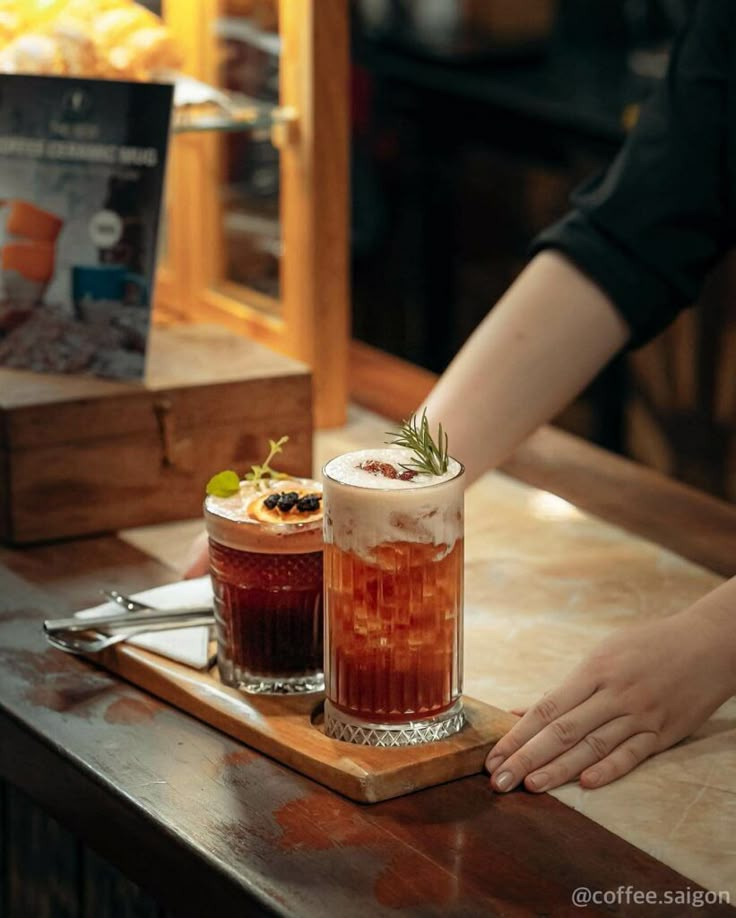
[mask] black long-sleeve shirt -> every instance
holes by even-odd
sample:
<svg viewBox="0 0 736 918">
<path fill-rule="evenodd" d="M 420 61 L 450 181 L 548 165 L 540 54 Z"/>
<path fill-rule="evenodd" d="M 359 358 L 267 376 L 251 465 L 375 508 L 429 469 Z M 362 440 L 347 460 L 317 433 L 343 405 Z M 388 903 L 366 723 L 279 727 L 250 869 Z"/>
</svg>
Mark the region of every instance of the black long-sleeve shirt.
<svg viewBox="0 0 736 918">
<path fill-rule="evenodd" d="M 551 247 L 560 250 L 607 293 L 631 328 L 631 346 L 638 346 L 662 330 L 682 308 L 695 302 L 708 271 L 736 240 L 736 0 L 701 0 L 690 24 L 676 42 L 667 76 L 643 111 L 638 123 L 609 169 L 577 190 L 572 197 L 573 211 L 534 240 L 532 253 Z"/>
</svg>

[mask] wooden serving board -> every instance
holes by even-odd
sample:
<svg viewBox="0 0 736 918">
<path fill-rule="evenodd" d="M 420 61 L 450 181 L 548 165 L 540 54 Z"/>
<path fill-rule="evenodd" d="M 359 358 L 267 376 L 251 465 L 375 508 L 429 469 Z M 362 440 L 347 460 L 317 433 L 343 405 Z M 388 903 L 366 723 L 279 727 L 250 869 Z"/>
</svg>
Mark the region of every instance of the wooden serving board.
<svg viewBox="0 0 736 918">
<path fill-rule="evenodd" d="M 255 749 L 358 802 L 374 803 L 481 772 L 488 748 L 504 735 L 517 719 L 514 715 L 466 696 L 464 701 L 467 724 L 459 733 L 443 741 L 418 746 L 388 749 L 356 745 L 328 738 L 323 731 L 321 721 L 323 693 L 289 696 L 249 695 L 221 684 L 215 667 L 211 672 L 201 672 L 133 646 L 119 645 L 93 657 L 96 663 Z"/>
</svg>

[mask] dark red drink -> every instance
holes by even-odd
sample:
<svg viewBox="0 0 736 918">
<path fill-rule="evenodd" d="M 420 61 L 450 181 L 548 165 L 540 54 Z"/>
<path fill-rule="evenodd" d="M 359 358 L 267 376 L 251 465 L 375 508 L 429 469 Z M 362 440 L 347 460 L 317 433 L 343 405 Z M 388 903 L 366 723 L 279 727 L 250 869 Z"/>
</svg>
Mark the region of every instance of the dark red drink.
<svg viewBox="0 0 736 918">
<path fill-rule="evenodd" d="M 230 498 L 208 498 L 205 508 L 210 542 L 210 569 L 214 592 L 219 669 L 222 681 L 251 692 L 291 693 L 320 690 L 323 686 L 323 641 L 321 487 L 310 480 L 276 481 L 256 486 L 244 481 L 240 494 Z"/>
</svg>

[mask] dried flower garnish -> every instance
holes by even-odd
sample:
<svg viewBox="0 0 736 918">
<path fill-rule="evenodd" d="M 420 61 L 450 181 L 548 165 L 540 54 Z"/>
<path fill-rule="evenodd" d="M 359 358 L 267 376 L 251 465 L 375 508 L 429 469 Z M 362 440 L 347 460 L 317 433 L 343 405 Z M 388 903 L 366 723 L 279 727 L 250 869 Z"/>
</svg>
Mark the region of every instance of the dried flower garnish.
<svg viewBox="0 0 736 918">
<path fill-rule="evenodd" d="M 432 475 L 442 475 L 447 472 L 449 459 L 447 434 L 443 431 L 442 424 L 438 425 L 437 441 L 433 439 L 430 431 L 425 408 L 419 421 L 415 414 L 402 424 L 397 434 L 392 434 L 393 439 L 387 442 L 393 445 L 410 449 L 414 454 L 411 462 L 401 465 L 405 470 Z"/>
<path fill-rule="evenodd" d="M 405 468 L 400 472 L 395 466 L 390 463 L 374 459 L 367 459 L 356 467 L 375 475 L 379 475 L 389 479 L 397 479 L 405 481 L 411 481 L 418 473 L 417 471 Z"/>
<path fill-rule="evenodd" d="M 389 479 L 396 479 L 399 475 L 397 470 L 392 464 L 374 459 L 369 459 L 358 465 L 359 468 L 374 475 L 380 475 Z"/>
<path fill-rule="evenodd" d="M 270 451 L 263 464 L 251 466 L 251 471 L 244 476 L 245 480 L 256 483 L 266 479 L 286 479 L 290 477 L 286 474 L 272 469 L 270 463 L 275 456 L 283 451 L 283 446 L 288 442 L 289 436 L 284 436 L 277 441 L 269 440 Z M 236 471 L 228 470 L 214 475 L 207 484 L 206 489 L 207 495 L 219 497 L 229 497 L 238 493 L 240 488 L 240 478 Z"/>
</svg>

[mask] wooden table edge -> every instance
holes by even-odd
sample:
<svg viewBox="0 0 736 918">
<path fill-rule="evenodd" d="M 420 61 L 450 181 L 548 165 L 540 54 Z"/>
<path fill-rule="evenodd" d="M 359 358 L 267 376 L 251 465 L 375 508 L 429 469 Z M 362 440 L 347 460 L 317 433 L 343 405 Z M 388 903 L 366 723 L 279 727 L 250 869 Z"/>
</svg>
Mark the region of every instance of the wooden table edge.
<svg viewBox="0 0 736 918">
<path fill-rule="evenodd" d="M 736 507 L 681 483 L 643 465 L 595 446 L 578 437 L 550 426 L 544 426 L 529 437 L 501 467 L 502 471 L 523 482 L 551 492 L 571 502 L 581 509 L 660 545 L 718 574 L 729 577 L 736 573 Z M 393 421 L 410 417 L 439 378 L 431 372 L 358 341 L 352 341 L 350 355 L 350 394 L 355 403 Z"/>
<path fill-rule="evenodd" d="M 101 779 L 87 764 L 51 742 L 43 735 L 21 722 L 0 703 L 0 733 L 4 741 L 0 748 L 0 776 L 24 792 L 62 825 L 167 907 L 182 915 L 198 918 L 203 914 L 233 909 L 233 905 L 247 907 L 247 915 L 269 916 L 286 914 L 253 883 L 242 877 L 237 878 L 226 868 L 214 870 L 211 860 L 203 857 L 201 851 L 180 835 L 169 831 L 165 825 L 122 790 Z M 135 841 L 143 837 L 154 839 L 155 854 L 148 859 L 140 857 Z M 175 874 L 178 879 L 174 885 L 170 878 Z"/>
<path fill-rule="evenodd" d="M 237 874 L 155 818 L 157 814 L 141 801 L 135 802 L 124 788 L 100 778 L 86 762 L 55 743 L 28 723 L 22 722 L 0 702 L 0 735 L 5 741 L 0 746 L 0 774 L 36 800 L 47 812 L 161 901 L 166 907 L 176 909 L 183 915 L 199 916 L 214 909 L 245 905 L 253 915 L 287 914 L 283 905 L 246 872 Z M 642 864 L 674 888 L 701 887 L 610 831 L 599 827 L 603 834 L 632 851 L 640 870 Z M 551 808 L 546 817 L 558 814 L 563 819 L 594 824 L 588 817 L 545 794 L 544 802 L 523 794 L 518 801 L 515 794 L 501 804 Z M 108 540 L 119 545 L 127 560 L 151 561 L 149 555 L 117 539 Z M 142 858 L 136 849 L 143 837 L 150 839 L 145 846 L 151 856 Z M 33 576 L 34 565 L 30 565 L 30 583 L 36 583 L 43 591 L 48 587 Z M 480 775 L 459 780 L 457 784 L 481 780 Z M 154 562 L 164 576 L 166 569 L 164 565 Z M 419 793 L 437 793 L 439 787 Z M 115 832 L 109 832 L 109 825 L 115 825 Z M 354 804 L 363 810 L 366 804 Z"/>
</svg>

